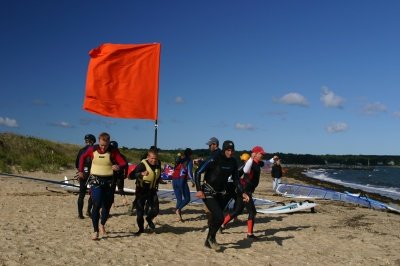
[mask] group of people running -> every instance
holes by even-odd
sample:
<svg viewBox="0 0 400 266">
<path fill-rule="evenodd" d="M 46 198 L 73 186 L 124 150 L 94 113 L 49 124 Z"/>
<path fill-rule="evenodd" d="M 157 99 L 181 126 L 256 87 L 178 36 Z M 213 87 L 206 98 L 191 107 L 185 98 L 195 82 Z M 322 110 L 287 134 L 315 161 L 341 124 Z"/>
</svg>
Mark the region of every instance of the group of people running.
<svg viewBox="0 0 400 266">
<path fill-rule="evenodd" d="M 196 197 L 203 199 L 208 215 L 208 228 L 205 246 L 217 250 L 221 249 L 216 240 L 216 235 L 218 231 L 222 232 L 226 225 L 246 209 L 248 213 L 247 228 L 247 238 L 251 240 L 257 239 L 253 232 L 256 210 L 252 196 L 259 183 L 261 170 L 264 164 L 263 157 L 266 153 L 261 146 L 252 147 L 251 154 L 245 153 L 241 155 L 242 165 L 238 165 L 237 161 L 234 157 L 235 147 L 233 141 L 229 140 L 224 141 L 221 149 L 217 138 L 213 137 L 206 143 L 209 147 L 211 153 L 207 159 L 191 159 L 192 150 L 188 148 L 175 160 L 174 172 L 172 176 L 172 183 L 177 201 L 176 206 L 177 221 L 182 221 L 182 210 L 190 201 L 190 192 L 188 184 L 188 180 L 192 181 L 197 190 Z M 131 172 L 127 175 L 128 161 L 119 151 L 117 142 L 111 145 L 110 137 L 108 133 L 103 132 L 98 136 L 98 145 L 94 136 L 90 134 L 85 136 L 86 146 L 79 151 L 76 162 L 80 184 L 80 191 L 78 199 L 78 217 L 83 219 L 83 201 L 87 185 L 90 184 L 90 197 L 87 215 L 91 217 L 94 231 L 92 236 L 93 240 L 99 240 L 99 234 L 106 235 L 105 225 L 109 215 L 110 209 L 114 201 L 114 194 L 118 181 L 125 178 L 136 180 L 134 207 L 136 211 L 136 219 L 139 230 L 133 235 L 138 236 L 145 232 L 144 223 L 145 219 L 150 230 L 155 231 L 155 225 L 153 220 L 159 213 L 158 189 L 161 179 L 161 163 L 158 157 L 158 148 L 152 147 L 148 150 L 147 154 Z M 233 208 L 226 212 L 226 207 L 232 199 L 235 203 Z M 193 170 L 193 165 L 197 165 L 197 171 Z M 276 160 L 275 156 L 272 160 Z"/>
</svg>

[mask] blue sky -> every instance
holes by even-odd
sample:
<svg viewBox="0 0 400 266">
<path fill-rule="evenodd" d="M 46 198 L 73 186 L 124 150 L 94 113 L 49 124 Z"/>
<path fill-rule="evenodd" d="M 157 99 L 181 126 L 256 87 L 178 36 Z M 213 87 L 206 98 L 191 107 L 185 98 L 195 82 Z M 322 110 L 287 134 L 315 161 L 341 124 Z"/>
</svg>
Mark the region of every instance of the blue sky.
<svg viewBox="0 0 400 266">
<path fill-rule="evenodd" d="M 150 0 L 146 1 L 62 0 L 25 1 L 5 0 L 0 2 L 1 52 L 0 69 L 0 132 L 12 132 L 67 143 L 83 144 L 83 136 L 88 133 L 96 135 L 106 130 L 121 146 L 143 148 L 151 146 L 154 141 L 154 121 L 110 118 L 88 113 L 82 109 L 90 50 L 104 43 L 161 43 L 161 59 L 159 99 L 158 145 L 161 149 L 190 148 L 206 148 L 205 142 L 213 135 L 222 140 L 230 139 L 234 141 L 238 150 L 247 150 L 256 145 L 261 145 L 269 152 L 308 154 L 358 154 L 399 155 L 400 107 L 400 1 L 340 0 L 335 1 L 307 0 L 270 1 L 266 0 L 242 1 L 181 1 Z"/>
</svg>

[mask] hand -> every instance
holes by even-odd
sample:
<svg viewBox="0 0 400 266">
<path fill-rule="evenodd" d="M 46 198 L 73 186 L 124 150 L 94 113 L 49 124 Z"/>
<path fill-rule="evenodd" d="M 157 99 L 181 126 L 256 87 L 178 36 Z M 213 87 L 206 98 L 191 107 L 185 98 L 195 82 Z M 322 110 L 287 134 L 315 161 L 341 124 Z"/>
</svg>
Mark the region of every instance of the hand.
<svg viewBox="0 0 400 266">
<path fill-rule="evenodd" d="M 149 174 L 147 170 L 142 172 L 141 173 L 142 176 L 147 176 Z"/>
<path fill-rule="evenodd" d="M 197 198 L 204 199 L 205 197 L 205 195 L 203 191 L 197 191 L 196 196 Z"/>
<path fill-rule="evenodd" d="M 119 171 L 120 169 L 121 168 L 117 165 L 112 165 L 112 170 L 115 171 Z"/>
<path fill-rule="evenodd" d="M 78 172 L 78 178 L 79 180 L 83 180 L 84 178 L 83 172 Z"/>
<path fill-rule="evenodd" d="M 242 195 L 244 203 L 245 202 L 249 202 L 250 198 L 246 193 L 243 193 Z"/>
<path fill-rule="evenodd" d="M 200 164 L 202 164 L 200 163 L 204 160 L 201 158 L 197 158 L 199 159 L 194 159 L 193 162 L 194 165 L 198 166 Z"/>
</svg>

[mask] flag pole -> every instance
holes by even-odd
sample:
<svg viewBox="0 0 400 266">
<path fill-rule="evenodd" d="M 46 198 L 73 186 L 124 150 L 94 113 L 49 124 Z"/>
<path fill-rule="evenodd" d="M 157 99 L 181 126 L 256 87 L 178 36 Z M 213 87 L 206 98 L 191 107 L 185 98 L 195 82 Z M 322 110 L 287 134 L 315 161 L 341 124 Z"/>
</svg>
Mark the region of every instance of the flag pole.
<svg viewBox="0 0 400 266">
<path fill-rule="evenodd" d="M 159 78 L 157 80 L 157 116 L 155 122 L 155 128 L 154 145 L 157 149 L 158 148 L 157 143 L 158 124 L 158 107 L 159 99 L 158 95 L 159 91 Z M 159 60 L 158 65 L 159 67 L 160 66 L 161 56 L 159 56 Z M 158 77 L 159 77 L 160 73 L 160 69 L 158 66 Z M 160 52 L 159 52 L 161 55 L 161 45 L 162 44 L 158 43 L 160 48 Z M 157 44 L 155 41 L 153 44 Z"/>
<path fill-rule="evenodd" d="M 154 142 L 154 146 L 157 147 L 157 136 L 158 124 L 158 120 L 155 120 L 155 133 Z"/>
</svg>

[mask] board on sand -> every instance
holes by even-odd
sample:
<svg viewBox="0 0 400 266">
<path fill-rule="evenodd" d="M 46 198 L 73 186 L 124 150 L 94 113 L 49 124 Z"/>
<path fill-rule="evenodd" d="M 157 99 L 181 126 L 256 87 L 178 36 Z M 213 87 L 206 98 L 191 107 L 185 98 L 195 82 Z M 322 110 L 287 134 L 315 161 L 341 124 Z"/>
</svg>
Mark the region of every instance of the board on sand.
<svg viewBox="0 0 400 266">
<path fill-rule="evenodd" d="M 79 186 L 76 182 L 76 180 L 73 180 L 69 179 L 65 176 L 64 178 L 64 182 L 59 186 L 68 192 L 79 193 Z M 126 188 L 124 186 L 123 190 L 125 195 L 132 195 L 136 192 L 135 191 L 134 189 Z M 116 187 L 116 192 L 118 192 L 118 190 Z M 89 188 L 90 188 L 89 184 L 88 187 Z M 70 182 L 71 181 L 73 182 Z"/>
<path fill-rule="evenodd" d="M 358 205 L 378 210 L 382 210 L 400 213 L 400 209 L 388 205 L 382 202 L 368 198 L 366 195 L 360 194 L 356 194 L 344 193 L 328 189 L 323 188 L 304 185 L 294 184 L 290 184 L 280 183 L 277 188 L 277 192 L 283 196 L 293 198 L 303 198 L 305 197 L 317 199 L 323 199 L 341 201 Z"/>
<path fill-rule="evenodd" d="M 256 209 L 258 213 L 269 214 L 284 214 L 297 212 L 302 211 L 309 210 L 314 213 L 316 209 L 314 209 L 317 204 L 313 202 L 307 201 L 303 201 L 305 202 L 293 202 L 280 206 L 272 207 L 270 208 Z"/>
</svg>

